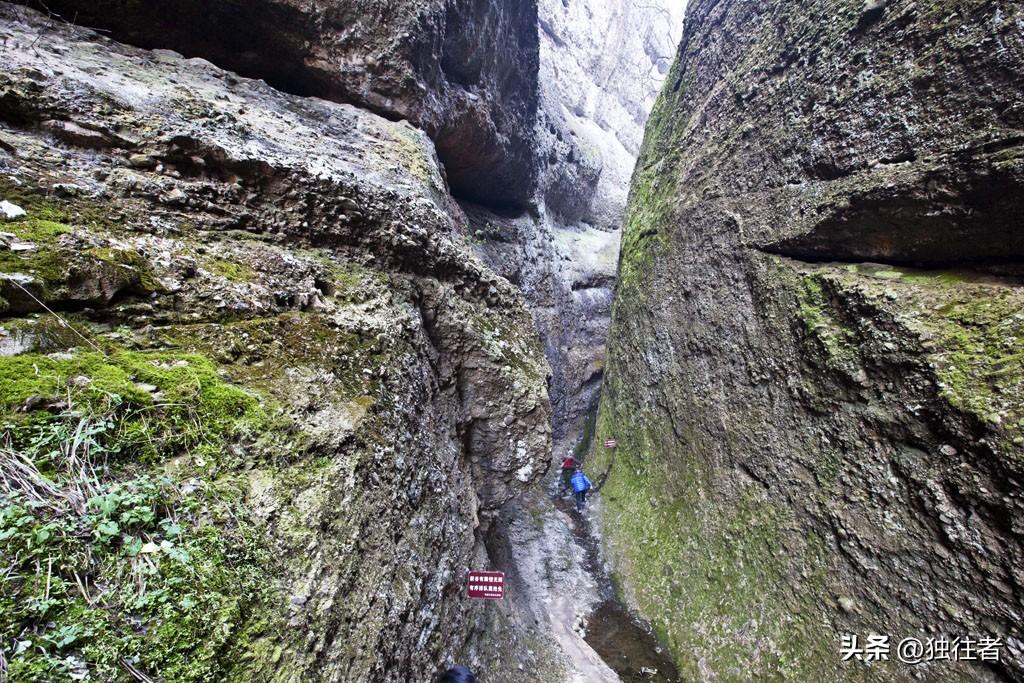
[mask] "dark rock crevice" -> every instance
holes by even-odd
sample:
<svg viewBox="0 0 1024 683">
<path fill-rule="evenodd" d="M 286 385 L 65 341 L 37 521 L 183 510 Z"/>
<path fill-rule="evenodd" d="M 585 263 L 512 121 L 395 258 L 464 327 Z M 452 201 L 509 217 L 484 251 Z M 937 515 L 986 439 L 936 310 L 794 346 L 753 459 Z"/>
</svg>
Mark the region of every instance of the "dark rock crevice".
<svg viewBox="0 0 1024 683">
<path fill-rule="evenodd" d="M 885 162 L 893 171 L 866 172 L 838 186 L 815 189 L 830 199 L 804 209 L 800 234 L 760 246 L 765 251 L 810 261 L 872 261 L 922 267 L 1020 265 L 1024 260 L 1024 236 L 1019 219 L 1024 213 L 1024 201 L 1018 189 L 1024 185 L 1024 149 L 1017 140 L 1003 140 L 988 145 L 981 158 L 965 153 L 943 163 L 936 160 L 921 162 L 922 169 L 918 170 L 912 152 Z"/>
</svg>

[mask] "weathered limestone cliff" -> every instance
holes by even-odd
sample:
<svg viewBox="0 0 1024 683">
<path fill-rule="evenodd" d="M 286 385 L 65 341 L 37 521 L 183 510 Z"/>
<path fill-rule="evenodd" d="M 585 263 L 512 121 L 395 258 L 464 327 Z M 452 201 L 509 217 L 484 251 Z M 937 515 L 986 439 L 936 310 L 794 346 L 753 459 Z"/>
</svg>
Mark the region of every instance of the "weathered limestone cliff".
<svg viewBox="0 0 1024 683">
<path fill-rule="evenodd" d="M 553 372 L 551 389 L 556 431 L 563 449 L 571 447 L 587 414 L 593 412 L 601 379 L 621 225 L 629 179 L 647 115 L 668 66 L 681 24 L 681 8 L 664 0 L 586 0 L 581 2 L 500 0 L 404 0 L 384 3 L 367 0 L 262 0 L 241 4 L 180 0 L 123 3 L 119 0 L 23 0 L 24 4 L 109 32 L 115 39 L 149 48 L 167 48 L 267 82 L 279 90 L 354 104 L 390 119 L 406 119 L 433 139 L 450 190 L 467 212 L 466 228 L 480 256 L 491 268 L 522 288 L 535 319 Z"/>
<path fill-rule="evenodd" d="M 606 343 L 626 193 L 646 118 L 668 66 L 681 26 L 681 10 L 666 1 L 594 0 L 566 3 L 561 0 L 539 1 L 540 47 L 540 100 L 534 141 L 540 166 L 535 209 L 518 214 L 465 205 L 470 234 L 481 257 L 496 271 L 523 289 L 553 370 L 551 388 L 557 457 L 574 448 L 588 414 L 593 415 L 603 375 Z"/>
<path fill-rule="evenodd" d="M 535 190 L 536 166 L 532 141 L 537 99 L 538 47 L 536 2 L 516 0 L 318 0 L 261 0 L 211 3 L 200 0 L 146 0 L 125 3 L 120 0 L 23 0 L 26 5 L 54 13 L 77 24 L 108 30 L 115 39 L 148 48 L 170 48 L 188 57 L 200 57 L 245 76 L 262 79 L 281 91 L 350 103 L 394 120 L 405 119 L 427 132 L 434 141 L 453 193 L 460 198 L 492 206 L 524 208 Z"/>
<path fill-rule="evenodd" d="M 465 568 L 486 564 L 485 529 L 499 507 L 544 475 L 550 450 L 549 369 L 520 292 L 470 255 L 430 137 L 415 128 L 348 105 L 290 95 L 195 58 L 132 47 L 0 2 L 0 192 L 5 220 L 0 226 L 0 406 L 3 416 L 0 540 L 6 571 L 0 604 L 2 647 L 10 680 L 283 681 L 428 681 L 461 651 L 483 611 L 461 599 Z"/>
<path fill-rule="evenodd" d="M 628 206 L 597 439 L 617 437 L 619 449 L 598 454 L 599 469 L 609 469 L 602 496 L 607 547 L 627 596 L 657 627 L 690 680 L 1024 680 L 1024 291 L 1020 274 L 1024 185 L 1024 16 L 1020 3 L 992 0 L 921 2 L 693 0 L 674 67 L 648 124 Z M 904 637 L 1000 638 L 1000 662 L 937 661 L 912 667 L 891 659 L 870 664 L 839 661 L 840 634 L 889 634 L 893 648 Z"/>
<path fill-rule="evenodd" d="M 540 119 L 538 124 L 544 172 L 541 179 L 545 205 L 555 219 L 566 226 L 581 223 L 606 231 L 620 231 L 629 180 L 642 139 L 643 128 L 672 59 L 682 27 L 682 6 L 663 0 L 586 0 L 569 4 L 558 0 L 539 0 L 540 45 Z"/>
</svg>

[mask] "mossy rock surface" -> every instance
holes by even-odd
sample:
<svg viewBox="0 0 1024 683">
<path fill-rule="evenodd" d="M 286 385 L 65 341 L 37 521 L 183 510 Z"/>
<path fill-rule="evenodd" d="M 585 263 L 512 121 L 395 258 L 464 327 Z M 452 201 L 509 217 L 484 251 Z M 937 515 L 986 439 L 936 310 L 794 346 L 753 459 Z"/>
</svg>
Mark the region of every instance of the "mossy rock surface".
<svg viewBox="0 0 1024 683">
<path fill-rule="evenodd" d="M 224 679 L 239 668 L 236 656 L 249 650 L 253 639 L 281 632 L 280 587 L 268 579 L 275 563 L 264 535 L 244 505 L 245 493 L 233 473 L 240 448 L 256 448 L 257 439 L 267 440 L 271 420 L 253 395 L 220 379 L 213 363 L 200 355 L 112 350 L 108 355 L 93 351 L 0 357 L 0 391 L 4 397 L 4 499 L 0 519 L 2 553 L 13 569 L 0 611 L 4 642 L 16 644 L 8 659 L 12 680 L 39 681 L 63 680 L 86 674 L 106 680 L 133 681 L 132 669 L 157 673 L 166 680 L 189 681 Z"/>
<path fill-rule="evenodd" d="M 1019 278 L 966 270 L 938 271 L 868 264 L 838 265 L 804 269 L 803 288 L 813 294 L 800 312 L 814 321 L 813 330 L 830 344 L 830 356 L 847 359 L 853 351 L 839 341 L 855 337 L 848 328 L 822 322 L 833 308 L 822 299 L 822 282 L 840 296 L 844 290 L 858 293 L 878 307 L 888 311 L 918 339 L 934 371 L 940 396 L 954 409 L 975 420 L 983 431 L 991 431 L 998 451 L 1007 458 L 1024 459 L 1024 289 Z"/>
<path fill-rule="evenodd" d="M 476 259 L 462 244 L 457 212 L 428 136 L 407 123 L 317 98 L 293 96 L 204 62 L 130 47 L 24 8 L 0 7 L 4 126 L 0 132 L 0 196 L 28 214 L 0 228 L 31 248 L 0 251 L 0 411 L 9 434 L 2 457 L 4 494 L 2 559 L 18 573 L 17 598 L 0 602 L 3 643 L 27 642 L 4 654 L 18 681 L 86 675 L 98 680 L 208 681 L 427 680 L 465 647 L 482 608 L 461 599 L 462 571 L 486 557 L 481 529 L 489 514 L 542 476 L 551 450 L 547 363 L 519 291 Z"/>
<path fill-rule="evenodd" d="M 107 304 L 116 297 L 126 295 L 143 297 L 163 289 L 155 277 L 150 263 L 127 238 L 131 236 L 123 224 L 104 215 L 96 201 L 51 198 L 39 192 L 38 187 L 13 185 L 8 179 L 0 179 L 0 197 L 16 199 L 27 216 L 0 225 L 9 235 L 0 251 L 0 314 L 19 314 L 54 307 Z"/>
<path fill-rule="evenodd" d="M 649 122 L 632 184 L 595 443 L 614 437 L 619 449 L 595 449 L 598 475 L 610 466 L 601 498 L 606 546 L 624 596 L 657 628 L 689 678 L 705 680 L 913 680 L 918 674 L 942 680 L 984 680 L 996 674 L 963 661 L 923 671 L 893 661 L 869 666 L 839 662 L 837 647 L 843 634 L 889 633 L 895 637 L 971 632 L 1005 640 L 1017 633 L 1023 546 L 1012 520 L 1022 516 L 1021 354 L 1020 203 L 1022 182 L 1017 121 L 1000 115 L 1006 95 L 1020 108 L 1021 93 L 1005 94 L 1004 77 L 1022 73 L 1021 8 L 984 0 L 957 3 L 753 2 L 690 2 L 681 46 Z M 1024 675 L 1018 656 L 997 674 L 1014 679 Z M 1000 53 L 983 48 L 987 40 L 1001 43 Z"/>
</svg>

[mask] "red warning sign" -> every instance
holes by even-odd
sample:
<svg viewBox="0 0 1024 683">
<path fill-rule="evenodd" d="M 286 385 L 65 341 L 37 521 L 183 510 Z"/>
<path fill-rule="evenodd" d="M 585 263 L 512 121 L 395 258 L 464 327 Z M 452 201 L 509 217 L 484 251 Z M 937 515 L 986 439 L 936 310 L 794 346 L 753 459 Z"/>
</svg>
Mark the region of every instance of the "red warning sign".
<svg viewBox="0 0 1024 683">
<path fill-rule="evenodd" d="M 468 576 L 467 591 L 468 598 L 481 599 L 499 600 L 504 598 L 505 576 L 503 572 L 493 572 L 471 571 Z"/>
<path fill-rule="evenodd" d="M 610 449 L 616 448 L 617 446 L 617 441 L 614 439 L 607 439 L 604 443 L 604 447 Z"/>
</svg>

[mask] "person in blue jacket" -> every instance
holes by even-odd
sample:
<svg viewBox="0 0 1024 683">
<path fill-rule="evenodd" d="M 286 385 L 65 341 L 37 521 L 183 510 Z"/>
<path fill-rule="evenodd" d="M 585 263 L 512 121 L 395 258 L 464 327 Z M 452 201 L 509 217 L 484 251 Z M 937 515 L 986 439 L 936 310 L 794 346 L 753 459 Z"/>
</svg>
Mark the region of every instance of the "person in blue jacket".
<svg viewBox="0 0 1024 683">
<path fill-rule="evenodd" d="M 576 503 L 576 508 L 578 512 L 582 512 L 585 506 L 587 493 L 592 487 L 592 483 L 583 472 L 582 468 L 578 467 L 571 478 L 571 484 L 574 492 Z"/>
</svg>

